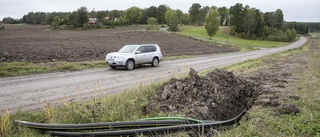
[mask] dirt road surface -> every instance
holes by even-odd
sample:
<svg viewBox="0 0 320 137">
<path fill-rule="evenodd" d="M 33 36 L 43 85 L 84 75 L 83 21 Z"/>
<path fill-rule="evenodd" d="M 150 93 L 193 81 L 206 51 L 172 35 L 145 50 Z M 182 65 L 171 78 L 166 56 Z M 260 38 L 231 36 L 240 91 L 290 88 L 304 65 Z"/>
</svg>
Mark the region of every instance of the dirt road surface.
<svg viewBox="0 0 320 137">
<path fill-rule="evenodd" d="M 222 67 L 252 59 L 284 51 L 290 49 L 299 47 L 303 45 L 307 42 L 307 38 L 300 38 L 300 40 L 287 46 L 276 48 L 264 49 L 253 51 L 214 55 L 208 55 L 199 57 L 169 61 L 162 61 L 159 66 L 155 68 L 147 66 L 137 68 L 132 71 L 127 71 L 122 69 L 114 70 L 108 67 L 100 69 L 95 69 L 73 72 L 65 72 L 44 74 L 38 75 L 9 78 L 4 78 L 0 79 L 0 113 L 3 114 L 8 110 L 13 112 L 19 109 L 26 111 L 33 110 L 38 110 L 44 108 L 47 103 L 58 105 L 61 101 L 61 100 L 74 101 L 81 99 L 86 99 L 104 96 L 109 94 L 123 91 L 143 85 L 171 78 L 178 74 L 184 74 L 188 72 L 190 67 L 194 68 L 196 71 L 211 70 Z"/>
</svg>

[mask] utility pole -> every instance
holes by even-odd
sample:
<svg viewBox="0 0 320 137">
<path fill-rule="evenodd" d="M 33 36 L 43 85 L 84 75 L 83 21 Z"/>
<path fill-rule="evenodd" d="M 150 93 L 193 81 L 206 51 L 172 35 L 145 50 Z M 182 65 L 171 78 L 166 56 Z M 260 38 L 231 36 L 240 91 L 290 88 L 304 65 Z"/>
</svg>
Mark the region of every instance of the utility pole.
<svg viewBox="0 0 320 137">
<path fill-rule="evenodd" d="M 230 26 L 231 19 L 229 14 L 228 16 L 229 19 L 228 24 L 229 28 L 228 29 L 228 33 L 227 42 L 227 46 L 229 46 L 229 42 L 230 30 L 231 29 Z"/>
</svg>

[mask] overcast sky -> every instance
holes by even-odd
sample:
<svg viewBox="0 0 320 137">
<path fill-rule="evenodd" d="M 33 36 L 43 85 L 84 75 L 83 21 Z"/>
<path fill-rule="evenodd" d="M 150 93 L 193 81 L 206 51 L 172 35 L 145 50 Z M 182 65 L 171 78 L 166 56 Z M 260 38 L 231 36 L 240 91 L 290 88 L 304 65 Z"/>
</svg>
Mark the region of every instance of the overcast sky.
<svg viewBox="0 0 320 137">
<path fill-rule="evenodd" d="M 164 4 L 168 5 L 171 9 L 179 9 L 186 13 L 187 13 L 189 9 L 193 3 L 198 3 L 202 6 L 215 6 L 220 7 L 225 6 L 229 8 L 237 3 L 241 3 L 244 5 L 248 5 L 253 8 L 253 7 L 259 9 L 263 12 L 274 11 L 280 8 L 283 12 L 285 21 L 313 22 L 320 22 L 320 0 L 0 0 L 0 19 L 6 17 L 21 18 L 29 12 L 51 12 L 55 11 L 68 12 L 74 11 L 82 6 L 86 6 L 90 12 L 93 8 L 97 11 L 102 10 L 125 10 L 133 6 L 139 7 L 143 9 L 152 6 L 157 6 Z"/>
</svg>

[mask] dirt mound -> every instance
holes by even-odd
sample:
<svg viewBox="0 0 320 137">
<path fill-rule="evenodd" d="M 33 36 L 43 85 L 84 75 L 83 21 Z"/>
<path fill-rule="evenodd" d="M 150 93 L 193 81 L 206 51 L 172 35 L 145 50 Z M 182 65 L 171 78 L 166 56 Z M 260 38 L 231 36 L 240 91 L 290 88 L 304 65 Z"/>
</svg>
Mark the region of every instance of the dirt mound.
<svg viewBox="0 0 320 137">
<path fill-rule="evenodd" d="M 190 69 L 189 76 L 191 77 L 183 79 L 178 79 L 172 78 L 169 82 L 165 83 L 162 87 L 158 89 L 157 93 L 151 97 L 152 103 L 146 108 L 159 108 L 163 112 L 171 112 L 175 114 L 179 114 L 182 112 L 186 112 L 186 117 L 188 117 L 205 120 L 224 120 L 232 118 L 236 116 L 247 107 L 250 107 L 254 102 L 258 95 L 261 88 L 257 85 L 240 78 L 229 72 L 222 70 L 216 69 L 210 73 L 204 76 L 199 76 L 194 69 Z"/>
</svg>

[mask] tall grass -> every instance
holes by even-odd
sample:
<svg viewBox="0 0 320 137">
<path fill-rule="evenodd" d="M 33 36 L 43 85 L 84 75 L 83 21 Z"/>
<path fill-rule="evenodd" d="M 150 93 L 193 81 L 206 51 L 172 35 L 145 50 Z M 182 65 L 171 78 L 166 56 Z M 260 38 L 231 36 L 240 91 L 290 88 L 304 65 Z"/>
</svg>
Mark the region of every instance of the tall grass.
<svg viewBox="0 0 320 137">
<path fill-rule="evenodd" d="M 155 91 L 161 84 L 157 83 L 158 84 L 151 84 L 146 87 L 142 87 L 135 89 L 115 94 L 105 96 L 101 98 L 99 97 L 103 96 L 103 93 L 97 93 L 102 95 L 97 98 L 85 101 L 81 101 L 81 95 L 79 95 L 77 102 L 73 102 L 63 101 L 63 107 L 55 108 L 53 109 L 49 107 L 47 111 L 52 112 L 48 116 L 49 122 L 66 123 L 81 123 L 100 122 L 105 121 L 103 122 L 120 121 L 128 121 L 137 120 L 141 118 L 147 117 L 149 116 L 144 113 L 143 108 L 146 104 L 148 99 Z"/>
<path fill-rule="evenodd" d="M 5 115 L 1 115 L 0 124 L 0 137 L 18 136 L 16 137 L 25 136 L 41 136 L 43 135 L 35 130 L 20 127 L 13 125 L 13 119 L 22 120 L 43 123 L 72 123 L 76 124 L 81 123 L 106 122 L 121 121 L 132 121 L 144 118 L 168 115 L 157 112 L 157 110 L 145 112 L 145 106 L 148 101 L 148 98 L 155 93 L 157 88 L 161 86 L 163 82 L 158 83 L 149 83 L 148 86 L 142 86 L 138 88 L 134 89 L 115 94 L 106 95 L 102 92 L 100 93 L 96 93 L 97 97 L 89 100 L 83 100 L 80 93 L 76 99 L 64 98 L 60 98 L 60 106 L 48 104 L 40 111 L 34 112 L 26 112 L 18 111 L 14 113 L 10 113 L 9 110 Z"/>
<path fill-rule="evenodd" d="M 296 55 L 300 54 L 307 50 L 308 50 L 308 46 L 303 46 L 305 47 L 295 49 L 291 49 L 287 51 L 285 51 L 279 54 L 275 54 L 264 57 L 259 58 L 255 59 L 250 59 L 246 61 L 235 64 L 225 67 L 223 68 L 235 74 L 236 75 L 240 75 L 249 73 L 257 70 L 260 69 L 268 67 L 268 63 L 272 62 L 284 57 Z M 311 42 L 308 43 L 311 44 Z"/>
</svg>

